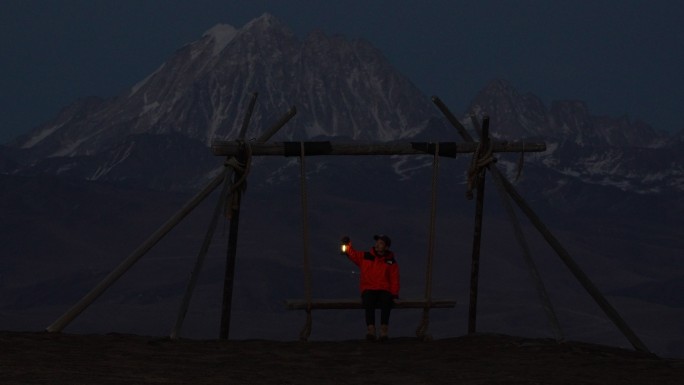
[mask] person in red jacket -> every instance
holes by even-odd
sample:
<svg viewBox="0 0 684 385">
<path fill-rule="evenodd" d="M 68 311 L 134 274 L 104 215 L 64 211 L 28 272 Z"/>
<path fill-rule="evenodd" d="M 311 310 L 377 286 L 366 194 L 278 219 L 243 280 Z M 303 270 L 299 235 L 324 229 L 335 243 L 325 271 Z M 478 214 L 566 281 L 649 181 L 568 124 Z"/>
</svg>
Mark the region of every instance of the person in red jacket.
<svg viewBox="0 0 684 385">
<path fill-rule="evenodd" d="M 375 323 L 375 309 L 380 308 L 381 316 L 380 341 L 388 340 L 388 330 L 390 313 L 394 303 L 398 300 L 400 284 L 399 275 L 399 268 L 394 253 L 389 249 L 392 240 L 386 235 L 374 235 L 375 245 L 368 251 L 360 251 L 353 248 L 350 239 L 346 236 L 342 238 L 343 252 L 350 260 L 360 268 L 360 287 L 362 302 L 365 312 L 365 319 L 367 327 L 366 339 L 371 340 L 377 339 Z"/>
</svg>

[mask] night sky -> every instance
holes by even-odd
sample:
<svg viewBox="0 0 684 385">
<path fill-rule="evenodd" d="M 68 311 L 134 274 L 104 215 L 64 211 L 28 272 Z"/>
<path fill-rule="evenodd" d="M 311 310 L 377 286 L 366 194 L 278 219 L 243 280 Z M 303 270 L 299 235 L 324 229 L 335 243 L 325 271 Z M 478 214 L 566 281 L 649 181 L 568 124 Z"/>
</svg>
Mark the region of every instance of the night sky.
<svg viewBox="0 0 684 385">
<path fill-rule="evenodd" d="M 522 93 L 532 92 L 546 103 L 560 99 L 586 100 L 593 115 L 627 116 L 645 121 L 657 129 L 675 132 L 683 129 L 684 79 L 684 2 L 674 1 L 587 0 L 563 1 L 395 1 L 312 1 L 110 0 L 71 1 L 5 0 L 0 3 L 0 143 L 6 142 L 55 116 L 59 110 L 79 98 L 94 95 L 104 97 L 114 96 L 146 77 L 183 45 L 198 39 L 215 24 L 224 23 L 238 27 L 268 11 L 280 19 L 302 38 L 316 28 L 327 34 L 366 39 L 382 51 L 390 61 L 428 96 L 437 95 L 455 112 L 463 112 L 476 93 L 492 79 L 506 79 Z"/>
</svg>

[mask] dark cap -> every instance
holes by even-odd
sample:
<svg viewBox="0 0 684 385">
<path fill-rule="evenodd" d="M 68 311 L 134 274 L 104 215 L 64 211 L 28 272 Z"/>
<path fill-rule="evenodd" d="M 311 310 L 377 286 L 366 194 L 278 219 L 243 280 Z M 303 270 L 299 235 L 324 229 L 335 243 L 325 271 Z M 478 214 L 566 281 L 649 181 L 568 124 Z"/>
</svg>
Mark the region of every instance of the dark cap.
<svg viewBox="0 0 684 385">
<path fill-rule="evenodd" d="M 378 234 L 380 235 L 374 235 L 373 239 L 377 241 L 379 239 L 383 240 L 387 247 L 389 248 L 391 245 L 391 239 L 387 236 L 383 234 Z"/>
</svg>

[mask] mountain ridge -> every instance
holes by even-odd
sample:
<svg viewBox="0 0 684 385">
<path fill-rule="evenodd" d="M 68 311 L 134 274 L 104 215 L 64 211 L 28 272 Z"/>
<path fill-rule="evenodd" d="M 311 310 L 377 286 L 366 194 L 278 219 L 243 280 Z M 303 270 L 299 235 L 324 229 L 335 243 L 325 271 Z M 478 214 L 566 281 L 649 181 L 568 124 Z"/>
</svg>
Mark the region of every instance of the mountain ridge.
<svg viewBox="0 0 684 385">
<path fill-rule="evenodd" d="M 260 92 L 262 108 L 256 110 L 252 118 L 253 125 L 260 127 L 277 119 L 292 104 L 296 104 L 303 118 L 297 118 L 304 132 L 290 135 L 302 137 L 339 135 L 341 127 L 353 127 L 352 131 L 344 134 L 357 138 L 368 138 L 367 127 L 358 124 L 356 120 L 368 120 L 375 129 L 371 136 L 387 139 L 420 131 L 429 116 L 403 116 L 404 108 L 388 109 L 390 102 L 399 106 L 414 103 L 415 97 L 403 97 L 390 89 L 387 93 L 374 85 L 381 82 L 399 82 L 398 90 L 406 90 L 414 96 L 420 92 L 409 81 L 392 69 L 380 52 L 360 40 L 351 43 L 341 38 L 330 38 L 315 30 L 302 42 L 273 16 L 267 14 L 247 24 L 230 39 L 224 39 L 218 52 L 214 52 L 216 33 L 205 34 L 201 39 L 183 47 L 149 76 L 135 85 L 126 93 L 105 102 L 107 111 L 99 116 L 95 112 L 85 124 L 91 126 L 90 130 L 79 129 L 75 124 L 65 127 L 69 122 L 52 121 L 11 144 L 23 148 L 43 147 L 46 156 L 71 156 L 92 154 L 122 134 L 180 132 L 209 144 L 213 138 L 235 137 L 251 92 Z M 71 142 L 51 140 L 57 130 L 63 132 L 73 131 Z M 361 103 L 370 106 L 371 113 L 357 108 Z M 342 106 L 340 111 L 331 116 L 331 108 Z M 372 109 L 378 99 L 385 107 Z M 382 111 L 391 111 L 400 117 L 395 118 Z M 422 108 L 427 109 L 430 103 L 425 99 Z M 351 103 L 347 102 L 352 99 L 362 100 Z M 367 83 L 360 79 L 373 79 Z"/>
<path fill-rule="evenodd" d="M 198 141 L 207 146 L 215 139 L 235 139 L 251 96 L 258 91 L 257 105 L 251 118 L 249 137 L 255 137 L 294 104 L 298 114 L 275 136 L 273 140 L 299 140 L 340 138 L 356 141 L 431 140 L 458 140 L 455 131 L 420 90 L 392 67 L 379 50 L 363 39 L 349 41 L 342 36 L 328 36 L 316 29 L 300 40 L 276 16 L 265 14 L 239 28 L 226 24 L 218 24 L 206 31 L 201 38 L 180 48 L 155 71 L 120 95 L 111 99 L 84 98 L 63 109 L 55 119 L 14 140 L 7 146 L 21 150 L 4 151 L 13 157 L 0 172 L 36 175 L 40 173 L 63 174 L 90 180 L 126 180 L 124 152 L 117 150 L 143 143 L 158 135 L 160 144 L 151 147 L 163 152 L 163 144 L 177 143 L 165 151 L 184 151 L 180 139 L 187 136 L 189 149 Z M 533 93 L 520 93 L 506 80 L 494 79 L 477 94 L 460 119 L 474 133 L 470 116 L 490 116 L 491 135 L 496 139 L 545 141 L 548 152 L 525 156 L 525 162 L 538 162 L 571 178 L 578 178 L 587 183 L 612 185 L 646 194 L 667 190 L 684 191 L 684 160 L 680 154 L 684 141 L 655 130 L 642 121 L 593 115 L 585 102 L 574 100 L 552 101 L 548 107 Z M 219 162 L 190 149 L 190 153 L 197 154 L 196 177 L 182 185 L 173 180 L 168 155 L 158 154 L 147 157 L 159 167 L 145 175 L 158 187 L 173 185 L 177 188 L 195 189 L 214 174 Z M 147 135 L 146 140 L 134 141 L 134 135 Z M 165 182 L 158 175 L 167 175 L 170 179 Z M 512 171 L 516 168 L 509 163 L 507 169 Z M 663 159 L 674 156 L 669 164 Z M 176 135 L 173 140 L 162 135 Z"/>
<path fill-rule="evenodd" d="M 492 81 L 479 92 L 469 106 L 467 114 L 479 116 L 486 114 L 491 117 L 491 126 L 498 128 L 494 135 L 501 135 L 525 137 L 544 137 L 555 141 L 563 139 L 572 141 L 579 146 L 614 146 L 658 148 L 668 146 L 667 139 L 675 137 L 663 131 L 657 131 L 641 120 L 632 121 L 626 116 L 616 117 L 592 115 L 586 102 L 579 100 L 553 100 L 548 108 L 538 97 L 531 93 L 520 94 L 507 80 L 497 79 Z"/>
</svg>

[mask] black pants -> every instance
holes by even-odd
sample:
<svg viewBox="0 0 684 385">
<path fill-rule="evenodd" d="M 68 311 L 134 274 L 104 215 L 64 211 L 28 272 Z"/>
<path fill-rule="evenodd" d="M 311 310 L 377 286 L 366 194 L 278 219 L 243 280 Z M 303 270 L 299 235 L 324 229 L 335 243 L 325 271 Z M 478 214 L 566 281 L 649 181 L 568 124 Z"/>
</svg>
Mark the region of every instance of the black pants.
<svg viewBox="0 0 684 385">
<path fill-rule="evenodd" d="M 365 310 L 365 315 L 366 325 L 375 325 L 375 309 L 378 308 L 381 310 L 381 324 L 388 325 L 391 311 L 393 304 L 393 297 L 390 292 L 382 290 L 366 290 L 362 292 L 362 303 Z"/>
</svg>

